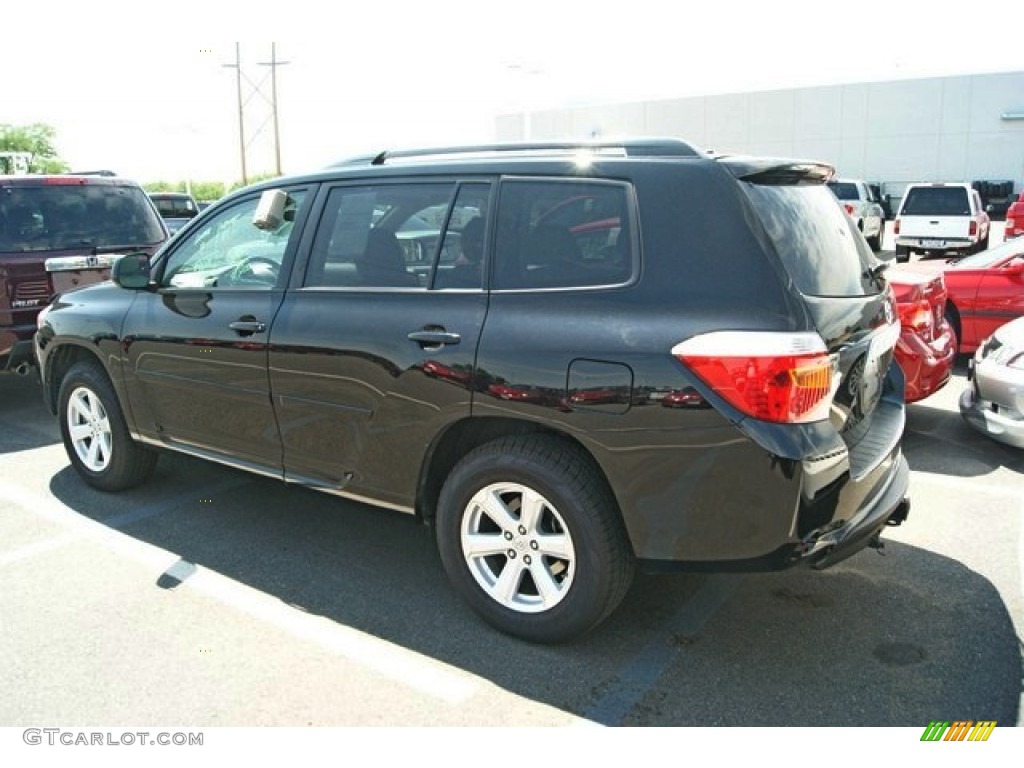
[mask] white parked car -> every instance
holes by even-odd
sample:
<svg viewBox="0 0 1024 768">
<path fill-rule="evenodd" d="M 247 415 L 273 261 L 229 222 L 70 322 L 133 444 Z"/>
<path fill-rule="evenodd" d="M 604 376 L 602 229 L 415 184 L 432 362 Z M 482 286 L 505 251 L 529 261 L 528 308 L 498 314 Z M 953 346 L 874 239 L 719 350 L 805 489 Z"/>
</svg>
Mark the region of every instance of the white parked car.
<svg viewBox="0 0 1024 768">
<path fill-rule="evenodd" d="M 918 183 L 907 187 L 894 223 L 896 259 L 901 262 L 908 261 L 912 253 L 919 252 L 929 256 L 961 256 L 986 250 L 989 245 L 990 218 L 984 209 L 979 193 L 967 183 Z"/>
<path fill-rule="evenodd" d="M 885 216 L 883 208 L 871 188 L 865 181 L 857 179 L 839 178 L 828 182 L 829 187 L 838 199 L 847 213 L 854 220 L 873 251 L 881 250 L 885 224 Z"/>
<path fill-rule="evenodd" d="M 999 328 L 978 348 L 970 364 L 969 377 L 972 385 L 961 394 L 960 411 L 967 423 L 998 441 L 1024 449 L 1024 317 L 1006 323 Z"/>
</svg>

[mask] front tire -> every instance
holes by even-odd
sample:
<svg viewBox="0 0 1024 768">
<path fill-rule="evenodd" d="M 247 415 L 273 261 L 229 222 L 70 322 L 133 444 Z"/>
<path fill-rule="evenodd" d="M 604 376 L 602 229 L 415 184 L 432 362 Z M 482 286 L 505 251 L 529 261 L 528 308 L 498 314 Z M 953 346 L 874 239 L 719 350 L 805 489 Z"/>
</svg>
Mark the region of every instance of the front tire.
<svg viewBox="0 0 1024 768">
<path fill-rule="evenodd" d="M 588 455 L 577 446 L 562 439 L 546 436 L 515 436 L 485 444 L 463 458 L 448 477 L 439 498 L 436 533 L 442 563 L 455 589 L 477 614 L 500 631 L 532 642 L 555 643 L 578 638 L 601 622 L 620 603 L 632 579 L 634 560 L 615 500 Z"/>
<path fill-rule="evenodd" d="M 65 448 L 74 469 L 90 485 L 103 491 L 121 491 L 138 485 L 149 477 L 155 466 L 158 454 L 138 444 L 132 439 L 111 382 L 98 362 L 84 361 L 74 364 L 61 382 L 58 400 L 60 427 Z"/>
</svg>

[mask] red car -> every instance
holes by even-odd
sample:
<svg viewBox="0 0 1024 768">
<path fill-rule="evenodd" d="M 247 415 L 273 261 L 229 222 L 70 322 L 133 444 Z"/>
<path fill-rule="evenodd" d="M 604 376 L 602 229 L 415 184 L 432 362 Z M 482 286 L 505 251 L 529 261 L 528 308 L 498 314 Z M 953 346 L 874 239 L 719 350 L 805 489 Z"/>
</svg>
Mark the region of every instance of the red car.
<svg viewBox="0 0 1024 768">
<path fill-rule="evenodd" d="M 1010 204 L 1005 217 L 1004 234 L 1005 239 L 1008 239 L 1024 235 L 1024 192 L 1021 192 L 1017 200 Z"/>
<path fill-rule="evenodd" d="M 893 269 L 887 274 L 894 293 L 901 324 L 901 334 L 895 349 L 895 357 L 905 374 L 905 402 L 915 402 L 929 396 L 945 385 L 950 378 L 956 355 L 956 341 L 952 327 L 945 317 L 947 293 L 942 274 L 931 274 Z"/>
<path fill-rule="evenodd" d="M 945 315 L 956 336 L 958 354 L 973 353 L 983 340 L 1005 323 L 1024 315 L 1024 238 L 1014 238 L 998 246 L 977 254 L 945 262 L 918 261 L 891 269 L 888 275 L 892 280 L 911 271 L 929 273 L 942 272 L 948 294 Z"/>
</svg>

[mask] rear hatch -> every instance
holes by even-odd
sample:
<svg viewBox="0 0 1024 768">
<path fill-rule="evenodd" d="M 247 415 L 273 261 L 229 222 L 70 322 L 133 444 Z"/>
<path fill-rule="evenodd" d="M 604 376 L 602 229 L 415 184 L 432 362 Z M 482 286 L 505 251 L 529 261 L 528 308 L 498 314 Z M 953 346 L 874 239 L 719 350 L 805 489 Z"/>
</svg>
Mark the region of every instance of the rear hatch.
<svg viewBox="0 0 1024 768">
<path fill-rule="evenodd" d="M 825 184 L 832 168 L 819 164 L 725 159 L 724 163 L 741 182 L 794 288 L 802 295 L 807 311 L 834 365 L 833 394 L 829 418 L 849 449 L 851 475 L 856 479 L 871 471 L 890 454 L 902 434 L 904 415 L 901 392 L 896 393 L 887 378 L 900 328 L 891 291 L 883 277 L 884 263 L 878 261 Z"/>
<path fill-rule="evenodd" d="M 113 178 L 77 176 L 21 176 L 0 180 L 0 275 L 4 289 L 0 307 L 4 304 L 13 317 L 3 322 L 31 323 L 36 313 L 53 295 L 107 279 L 112 262 L 120 255 L 134 251 L 154 253 L 168 235 L 151 201 L 138 185 Z"/>
<path fill-rule="evenodd" d="M 933 185 L 909 188 L 897 219 L 897 233 L 900 238 L 919 238 L 921 248 L 941 248 L 946 246 L 948 240 L 967 241 L 971 235 L 972 213 L 967 189 L 960 186 Z"/>
</svg>

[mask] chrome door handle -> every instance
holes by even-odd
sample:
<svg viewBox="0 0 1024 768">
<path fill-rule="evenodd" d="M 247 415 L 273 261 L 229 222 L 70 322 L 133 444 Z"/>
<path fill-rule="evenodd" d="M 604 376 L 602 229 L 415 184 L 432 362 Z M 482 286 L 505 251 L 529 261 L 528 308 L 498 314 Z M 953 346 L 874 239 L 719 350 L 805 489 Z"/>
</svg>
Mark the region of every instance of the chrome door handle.
<svg viewBox="0 0 1024 768">
<path fill-rule="evenodd" d="M 459 344 L 461 340 L 461 336 L 457 333 L 449 332 L 442 330 L 422 330 L 409 333 L 408 339 L 417 343 L 422 347 L 441 347 L 447 345 L 452 345 Z"/>
<path fill-rule="evenodd" d="M 239 320 L 229 324 L 229 328 L 243 335 L 250 335 L 256 333 L 263 333 L 266 329 L 266 324 L 262 322 L 253 320 Z"/>
</svg>

